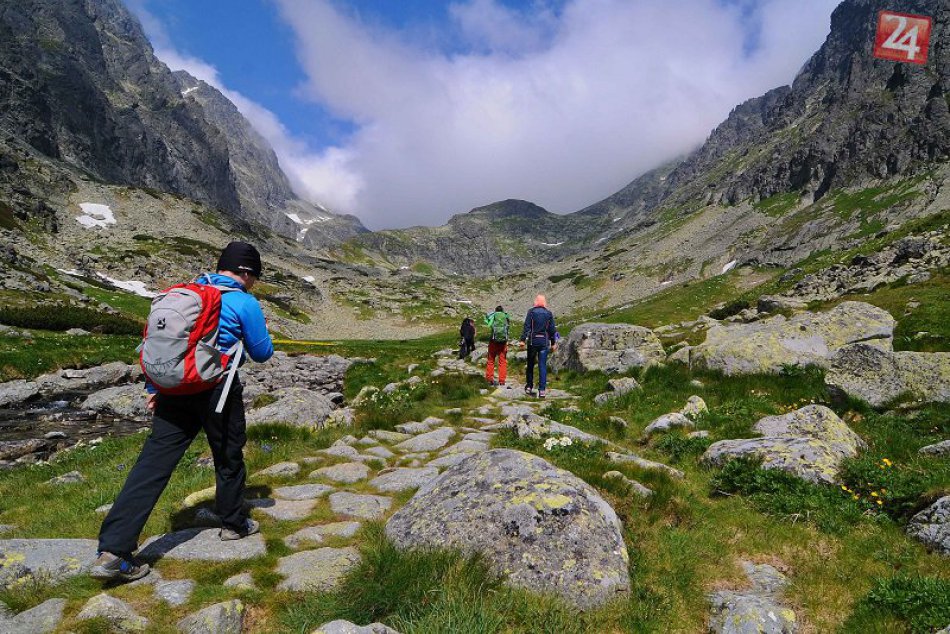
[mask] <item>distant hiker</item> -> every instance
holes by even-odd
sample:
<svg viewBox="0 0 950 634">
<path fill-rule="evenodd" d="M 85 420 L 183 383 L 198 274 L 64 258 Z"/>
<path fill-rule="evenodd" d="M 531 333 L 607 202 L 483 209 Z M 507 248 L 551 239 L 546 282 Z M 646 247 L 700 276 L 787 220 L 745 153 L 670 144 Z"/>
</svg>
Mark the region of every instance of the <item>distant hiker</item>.
<svg viewBox="0 0 950 634">
<path fill-rule="evenodd" d="M 510 317 L 499 304 L 494 312 L 487 314 L 485 318 L 485 324 L 489 330 L 490 337 L 487 360 L 486 375 L 486 380 L 494 385 L 505 386 L 507 371 L 507 353 L 510 324 Z M 494 379 L 495 360 L 498 357 L 498 381 Z"/>
<path fill-rule="evenodd" d="M 545 398 L 547 378 L 547 360 L 549 349 L 556 344 L 557 331 L 553 314 L 546 306 L 546 299 L 544 295 L 537 295 L 534 302 L 534 307 L 527 313 L 520 341 L 521 345 L 527 344 L 527 360 L 525 394 L 533 395 L 534 373 L 534 368 L 536 361 L 539 369 L 538 398 Z"/>
<path fill-rule="evenodd" d="M 274 349 L 259 302 L 249 293 L 263 271 L 259 252 L 250 244 L 232 241 L 220 255 L 216 274 L 201 275 L 195 283 L 168 288 L 153 301 L 141 351 L 141 362 L 147 381 L 149 409 L 154 411 L 152 430 L 99 532 L 99 556 L 90 573 L 96 579 L 131 581 L 149 573 L 148 564 L 137 564 L 133 558 L 141 531 L 183 454 L 203 427 L 214 458 L 216 481 L 215 506 L 223 527 L 218 534 L 223 541 L 239 539 L 259 532 L 259 525 L 243 510 L 246 473 L 243 455 L 246 428 L 241 381 L 234 376 L 243 351 L 254 361 L 264 362 L 272 356 Z M 224 370 L 231 367 L 225 380 Z"/>
<path fill-rule="evenodd" d="M 476 330 L 474 320 L 467 316 L 462 322 L 460 329 L 460 344 L 459 359 L 466 359 L 473 350 L 474 352 L 475 344 Z"/>
</svg>

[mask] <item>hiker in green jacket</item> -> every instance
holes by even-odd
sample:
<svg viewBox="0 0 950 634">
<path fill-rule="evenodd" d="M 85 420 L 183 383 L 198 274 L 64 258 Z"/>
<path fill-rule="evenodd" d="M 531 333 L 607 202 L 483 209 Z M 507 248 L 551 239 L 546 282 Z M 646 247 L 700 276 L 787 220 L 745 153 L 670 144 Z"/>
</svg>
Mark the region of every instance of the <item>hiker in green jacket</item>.
<svg viewBox="0 0 950 634">
<path fill-rule="evenodd" d="M 488 328 L 490 337 L 485 378 L 488 383 L 504 386 L 506 382 L 507 368 L 507 352 L 510 324 L 510 317 L 499 304 L 494 312 L 487 314 L 485 318 L 485 324 Z M 494 375 L 495 361 L 498 357 L 498 380 L 495 382 Z"/>
</svg>

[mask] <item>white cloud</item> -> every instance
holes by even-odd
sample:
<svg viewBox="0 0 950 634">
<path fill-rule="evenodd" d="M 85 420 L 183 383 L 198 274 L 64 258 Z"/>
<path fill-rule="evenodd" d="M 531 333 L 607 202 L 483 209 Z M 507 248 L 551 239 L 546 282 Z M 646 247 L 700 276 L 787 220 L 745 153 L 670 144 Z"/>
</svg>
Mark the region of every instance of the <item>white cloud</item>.
<svg viewBox="0 0 950 634">
<path fill-rule="evenodd" d="M 743 18 L 739 7 L 714 0 L 569 0 L 558 14 L 539 2 L 537 14 L 518 13 L 493 0 L 470 0 L 453 5 L 449 12 L 461 37 L 474 53 L 446 55 L 404 39 L 400 33 L 365 23 L 330 0 L 277 0 L 281 13 L 296 35 L 299 61 L 308 77 L 301 93 L 358 127 L 344 147 L 337 171 L 318 170 L 323 180 L 310 186 L 316 195 L 325 195 L 337 187 L 331 176 L 347 174 L 362 187 L 352 189 L 353 211 L 371 228 L 440 223 L 453 213 L 504 198 L 525 198 L 556 212 L 572 212 L 609 195 L 646 170 L 694 148 L 740 102 L 789 81 L 824 39 L 835 0 L 764 0 L 751 5 L 755 19 Z M 750 21 L 759 25 L 758 46 L 748 55 L 743 45 Z"/>
</svg>

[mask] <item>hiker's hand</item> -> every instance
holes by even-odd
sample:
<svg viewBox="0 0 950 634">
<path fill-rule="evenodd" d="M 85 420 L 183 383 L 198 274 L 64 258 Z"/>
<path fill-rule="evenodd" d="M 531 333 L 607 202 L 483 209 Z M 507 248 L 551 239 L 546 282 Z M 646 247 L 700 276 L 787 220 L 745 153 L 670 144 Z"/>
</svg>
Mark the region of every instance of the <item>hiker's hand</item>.
<svg viewBox="0 0 950 634">
<path fill-rule="evenodd" d="M 148 412 L 154 413 L 156 406 L 156 400 L 157 394 L 150 393 L 146 395 L 146 408 Z"/>
</svg>

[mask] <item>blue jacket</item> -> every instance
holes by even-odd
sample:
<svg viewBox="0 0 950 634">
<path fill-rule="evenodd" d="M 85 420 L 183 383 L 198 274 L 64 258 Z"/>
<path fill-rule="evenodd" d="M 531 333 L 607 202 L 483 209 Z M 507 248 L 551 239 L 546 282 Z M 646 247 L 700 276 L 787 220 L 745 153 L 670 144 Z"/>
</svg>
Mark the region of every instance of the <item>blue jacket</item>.
<svg viewBox="0 0 950 634">
<path fill-rule="evenodd" d="M 257 363 L 267 361 L 273 354 L 274 350 L 261 307 L 257 299 L 246 291 L 241 283 L 229 277 L 215 273 L 201 276 L 197 281 L 202 284 L 209 284 L 236 289 L 235 291 L 223 293 L 219 326 L 218 349 L 225 352 L 240 339 L 244 340 L 245 354 Z"/>
<path fill-rule="evenodd" d="M 542 347 L 547 347 L 555 342 L 557 334 L 555 320 L 552 312 L 543 307 L 537 306 L 528 311 L 525 320 L 522 333 L 520 340 L 525 341 L 530 345 Z"/>
</svg>

